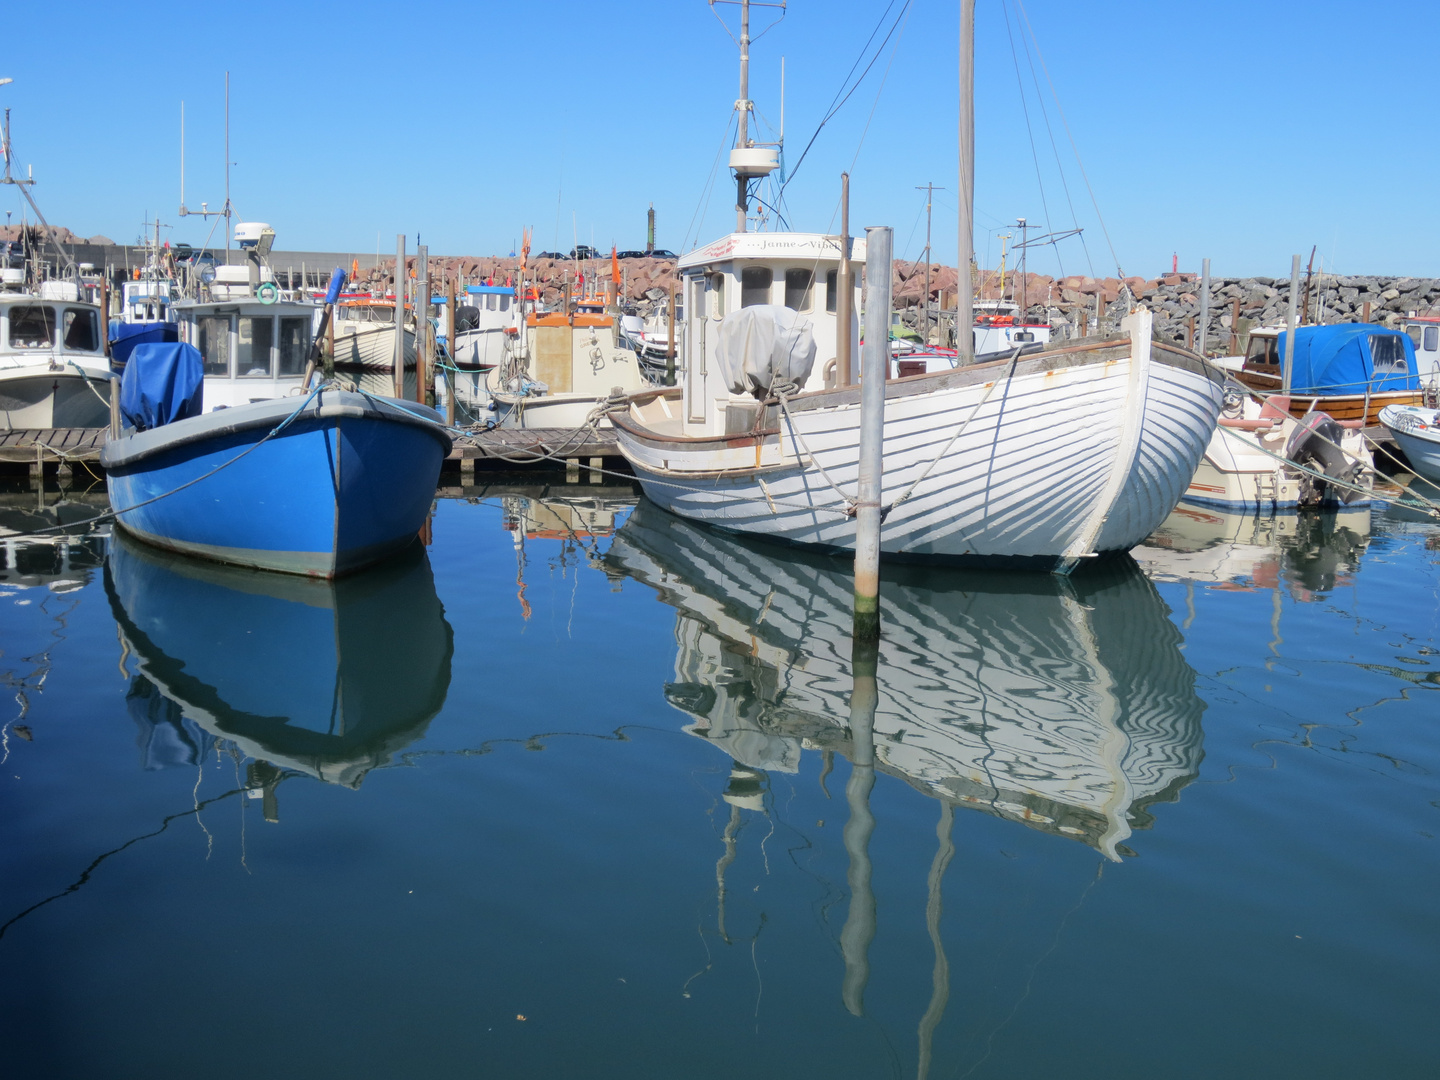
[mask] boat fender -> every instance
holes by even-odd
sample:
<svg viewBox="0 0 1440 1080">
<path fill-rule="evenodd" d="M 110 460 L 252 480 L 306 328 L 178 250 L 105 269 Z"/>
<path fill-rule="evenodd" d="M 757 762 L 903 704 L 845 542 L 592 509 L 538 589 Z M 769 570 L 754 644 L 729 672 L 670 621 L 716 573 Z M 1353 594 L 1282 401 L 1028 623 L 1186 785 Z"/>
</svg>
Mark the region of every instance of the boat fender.
<svg viewBox="0 0 1440 1080">
<path fill-rule="evenodd" d="M 1301 420 L 1286 446 L 1285 457 L 1296 464 L 1318 470 L 1327 478 L 1353 485 L 1359 483 L 1363 477 L 1363 467 L 1347 458 L 1340 447 L 1344 433 L 1341 425 L 1326 413 L 1314 411 Z M 1318 503 L 1324 499 L 1326 485 L 1307 475 L 1302 483 L 1302 503 Z M 1358 492 L 1348 488 L 1338 488 L 1335 495 L 1343 503 L 1348 504 L 1358 496 Z"/>
<path fill-rule="evenodd" d="M 268 305 L 272 305 L 279 299 L 280 291 L 279 286 L 273 282 L 263 282 L 256 288 L 256 297 L 261 304 Z"/>
</svg>

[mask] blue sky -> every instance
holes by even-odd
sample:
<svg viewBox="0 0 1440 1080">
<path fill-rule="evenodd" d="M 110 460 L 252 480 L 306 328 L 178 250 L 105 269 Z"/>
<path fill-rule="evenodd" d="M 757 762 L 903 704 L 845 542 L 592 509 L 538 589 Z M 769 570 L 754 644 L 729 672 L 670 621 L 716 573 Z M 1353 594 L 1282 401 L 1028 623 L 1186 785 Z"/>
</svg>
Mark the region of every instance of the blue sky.
<svg viewBox="0 0 1440 1080">
<path fill-rule="evenodd" d="M 224 70 L 231 71 L 231 194 L 242 216 L 275 225 L 279 248 L 348 251 L 393 250 L 397 231 L 420 237 L 437 253 L 504 254 L 528 226 L 538 250 L 583 243 L 643 247 L 646 206 L 656 205 L 659 246 L 682 250 L 730 230 L 733 186 L 721 175 L 705 194 L 737 97 L 737 50 L 704 0 L 630 0 L 620 3 L 260 3 L 237 5 L 53 5 L 20 4 L 8 12 L 0 103 L 11 108 L 17 168 L 35 167 L 37 199 L 50 220 L 84 234 L 132 241 L 146 215 L 160 214 L 170 239 L 203 244 L 209 225 L 179 218 L 179 103 L 186 102 L 186 203 L 220 205 L 224 196 Z M 1017 217 L 1085 233 L 1031 259 L 1034 271 L 1154 274 L 1210 256 L 1215 274 L 1285 275 L 1297 250 L 1340 272 L 1440 275 L 1440 211 L 1432 44 L 1440 34 L 1440 3 L 1405 0 L 1367 7 L 1322 0 L 1190 4 L 977 0 L 977 251 L 988 266 L 999 261 L 999 233 Z M 907 15 L 857 91 L 825 127 L 786 190 L 783 208 L 793 228 L 832 231 L 841 170 L 852 171 L 852 226 L 893 225 L 897 255 L 918 258 L 924 246 L 923 184 L 935 182 L 934 255 L 953 264 L 956 248 L 956 0 L 912 0 Z M 790 170 L 888 7 L 893 20 L 903 0 L 791 0 L 785 17 L 753 44 L 751 94 L 764 121 L 779 125 L 781 56 L 785 57 L 785 159 Z M 0 190 L 0 208 L 21 213 L 15 190 Z M 1068 142 L 1073 135 L 1104 229 Z M 756 8 L 757 34 L 777 12 Z M 717 7 L 734 28 L 738 9 Z M 1070 127 L 1062 125 L 1045 71 Z"/>
</svg>

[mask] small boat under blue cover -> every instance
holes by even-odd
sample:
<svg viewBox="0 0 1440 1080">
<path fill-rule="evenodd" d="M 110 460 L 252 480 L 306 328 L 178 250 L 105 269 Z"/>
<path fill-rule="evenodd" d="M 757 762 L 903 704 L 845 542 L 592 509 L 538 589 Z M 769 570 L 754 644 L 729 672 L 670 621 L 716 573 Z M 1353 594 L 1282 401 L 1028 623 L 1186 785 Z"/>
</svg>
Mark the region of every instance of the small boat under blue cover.
<svg viewBox="0 0 1440 1080">
<path fill-rule="evenodd" d="M 234 564 L 330 578 L 371 564 L 414 541 L 430 510 L 441 463 L 453 445 L 439 413 L 421 404 L 326 387 L 309 395 L 256 402 L 209 413 L 199 413 L 203 383 L 198 352 L 187 344 L 137 346 L 122 382 L 122 412 L 134 431 L 107 443 L 100 457 L 117 523 L 138 538 L 164 548 Z"/>
</svg>

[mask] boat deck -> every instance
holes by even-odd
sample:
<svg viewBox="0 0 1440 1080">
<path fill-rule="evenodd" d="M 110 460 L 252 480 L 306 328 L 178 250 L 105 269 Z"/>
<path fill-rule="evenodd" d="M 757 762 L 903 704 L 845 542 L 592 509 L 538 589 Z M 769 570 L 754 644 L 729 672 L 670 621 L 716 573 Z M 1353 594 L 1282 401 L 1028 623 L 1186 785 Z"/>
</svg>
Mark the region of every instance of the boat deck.
<svg viewBox="0 0 1440 1080">
<path fill-rule="evenodd" d="M 477 469 L 510 471 L 565 468 L 568 482 L 577 482 L 583 470 L 592 482 L 600 482 L 599 468 L 629 473 L 618 451 L 614 430 L 590 431 L 582 435 L 567 429 L 497 429 L 456 436 L 454 448 L 445 463 L 442 472 L 457 468 L 465 480 L 473 484 Z M 106 428 L 60 428 L 52 429 L 16 429 L 0 431 L 0 473 L 16 474 L 23 467 L 33 483 L 50 476 L 62 482 L 104 479 L 98 458 L 107 436 Z"/>
</svg>

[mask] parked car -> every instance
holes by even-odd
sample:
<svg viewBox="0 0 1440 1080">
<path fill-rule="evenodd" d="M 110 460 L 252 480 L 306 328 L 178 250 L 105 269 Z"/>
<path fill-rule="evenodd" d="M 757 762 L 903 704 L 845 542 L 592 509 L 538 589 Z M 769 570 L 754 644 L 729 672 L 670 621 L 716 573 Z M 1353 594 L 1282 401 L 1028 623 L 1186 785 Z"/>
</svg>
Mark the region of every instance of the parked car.
<svg viewBox="0 0 1440 1080">
<path fill-rule="evenodd" d="M 581 244 L 571 250 L 570 258 L 574 260 L 592 260 L 600 257 L 600 253 L 591 246 Z"/>
<path fill-rule="evenodd" d="M 566 254 L 558 252 L 541 252 L 534 256 L 538 259 L 563 260 L 568 261 L 571 257 Z"/>
<path fill-rule="evenodd" d="M 649 253 L 648 257 L 655 258 L 675 260 L 679 257 L 673 252 L 666 249 L 656 249 Z"/>
<path fill-rule="evenodd" d="M 657 249 L 652 252 L 648 252 L 641 250 L 634 250 L 620 251 L 617 256 L 619 259 L 642 258 L 650 258 L 675 259 L 678 257 L 674 253 L 665 249 Z"/>
</svg>

